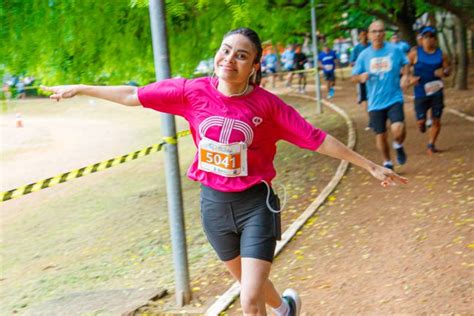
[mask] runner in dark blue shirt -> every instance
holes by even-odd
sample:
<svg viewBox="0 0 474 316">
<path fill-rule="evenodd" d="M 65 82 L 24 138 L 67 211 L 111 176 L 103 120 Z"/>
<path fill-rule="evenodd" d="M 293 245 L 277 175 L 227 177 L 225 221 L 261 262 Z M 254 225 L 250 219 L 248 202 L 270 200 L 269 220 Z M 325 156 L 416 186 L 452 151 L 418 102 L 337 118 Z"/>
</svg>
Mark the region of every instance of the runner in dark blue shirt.
<svg viewBox="0 0 474 316">
<path fill-rule="evenodd" d="M 323 51 L 319 53 L 318 59 L 320 66 L 323 70 L 324 77 L 327 83 L 327 92 L 328 90 L 327 98 L 329 99 L 334 96 L 334 88 L 336 79 L 335 74 L 336 62 L 338 59 L 335 51 L 331 50 L 326 43 L 323 48 Z"/>
<path fill-rule="evenodd" d="M 355 46 L 351 52 L 350 58 L 350 62 L 351 66 L 354 66 L 358 57 L 363 50 L 370 46 L 369 42 L 368 41 L 368 35 L 366 30 L 361 30 L 358 37 L 359 41 L 359 43 Z M 358 85 L 357 83 L 358 93 L 358 103 L 360 104 L 367 101 L 367 96 L 366 87 L 365 83 L 359 83 Z"/>
<path fill-rule="evenodd" d="M 431 109 L 432 123 L 428 139 L 427 151 L 429 155 L 437 152 L 435 145 L 436 140 L 440 132 L 441 126 L 440 121 L 444 106 L 443 82 L 441 78 L 450 75 L 450 63 L 448 57 L 437 46 L 436 36 L 437 32 L 435 28 L 430 26 L 424 27 L 420 34 L 422 38 L 421 41 L 422 46 L 413 47 L 408 56 L 410 64 L 414 66 L 414 76 L 412 82 L 414 84 L 415 108 L 417 123 L 419 129 L 423 134 L 426 130 L 427 111 Z"/>
</svg>

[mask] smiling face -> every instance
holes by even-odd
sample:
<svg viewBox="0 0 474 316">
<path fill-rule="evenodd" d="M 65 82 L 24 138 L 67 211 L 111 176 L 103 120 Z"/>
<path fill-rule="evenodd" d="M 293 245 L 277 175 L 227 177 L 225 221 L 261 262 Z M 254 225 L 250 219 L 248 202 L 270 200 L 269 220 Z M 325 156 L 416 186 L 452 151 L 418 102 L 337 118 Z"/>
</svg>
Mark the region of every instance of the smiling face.
<svg viewBox="0 0 474 316">
<path fill-rule="evenodd" d="M 214 67 L 216 75 L 221 79 L 229 83 L 242 83 L 247 81 L 252 74 L 252 70 L 256 72 L 259 66 L 260 65 L 255 63 L 257 52 L 252 42 L 248 38 L 243 35 L 237 34 L 227 36 L 223 41 L 220 48 L 214 58 Z"/>
</svg>

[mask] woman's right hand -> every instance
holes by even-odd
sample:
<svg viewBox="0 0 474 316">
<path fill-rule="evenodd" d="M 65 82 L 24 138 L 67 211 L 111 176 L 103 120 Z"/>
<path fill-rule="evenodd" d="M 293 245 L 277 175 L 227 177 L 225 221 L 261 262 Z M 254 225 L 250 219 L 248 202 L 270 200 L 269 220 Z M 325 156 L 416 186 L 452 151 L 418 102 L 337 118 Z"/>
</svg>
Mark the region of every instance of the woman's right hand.
<svg viewBox="0 0 474 316">
<path fill-rule="evenodd" d="M 390 185 L 396 185 L 396 182 L 399 182 L 403 184 L 407 184 L 408 183 L 408 179 L 399 175 L 392 170 L 375 164 L 373 164 L 369 170 L 369 171 L 372 175 L 372 176 L 381 181 L 381 186 L 386 187 Z"/>
<path fill-rule="evenodd" d="M 63 98 L 71 98 L 78 94 L 80 87 L 80 85 L 63 85 L 59 86 L 40 86 L 42 90 L 54 93 L 48 97 L 51 99 L 54 99 L 58 101 L 62 99 Z"/>
</svg>

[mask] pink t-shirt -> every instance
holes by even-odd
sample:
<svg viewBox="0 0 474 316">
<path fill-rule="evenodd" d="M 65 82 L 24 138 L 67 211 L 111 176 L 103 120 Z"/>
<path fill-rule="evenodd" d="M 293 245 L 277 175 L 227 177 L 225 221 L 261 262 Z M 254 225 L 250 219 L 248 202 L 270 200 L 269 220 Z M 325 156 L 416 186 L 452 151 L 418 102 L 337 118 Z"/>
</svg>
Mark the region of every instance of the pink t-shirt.
<svg viewBox="0 0 474 316">
<path fill-rule="evenodd" d="M 264 180 L 270 183 L 276 174 L 273 163 L 276 152 L 276 141 L 285 140 L 302 148 L 316 150 L 322 143 L 326 136 L 325 132 L 312 126 L 292 107 L 283 102 L 280 98 L 262 88 L 255 86 L 253 91 L 247 95 L 238 97 L 229 97 L 222 94 L 216 89 L 217 79 L 205 78 L 193 79 L 168 79 L 145 86 L 138 89 L 138 98 L 143 106 L 158 111 L 184 117 L 189 123 L 194 142 L 198 147 L 202 136 L 220 143 L 227 144 L 244 141 L 247 145 L 248 176 L 227 177 L 198 169 L 198 153 L 188 171 L 188 177 L 214 189 L 225 192 L 237 192 L 242 191 Z"/>
</svg>

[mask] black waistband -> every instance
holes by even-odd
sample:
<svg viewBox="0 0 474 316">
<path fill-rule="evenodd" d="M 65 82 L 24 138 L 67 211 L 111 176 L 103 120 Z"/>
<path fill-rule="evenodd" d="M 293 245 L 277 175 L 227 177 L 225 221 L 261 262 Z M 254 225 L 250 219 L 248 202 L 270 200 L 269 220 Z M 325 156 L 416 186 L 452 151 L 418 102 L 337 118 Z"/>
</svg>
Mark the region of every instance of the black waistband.
<svg viewBox="0 0 474 316">
<path fill-rule="evenodd" d="M 245 199 L 253 198 L 258 195 L 261 195 L 262 197 L 266 197 L 267 191 L 266 185 L 264 183 L 260 183 L 253 186 L 243 191 L 239 192 L 222 192 L 201 184 L 201 197 L 216 202 L 232 202 Z"/>
</svg>

